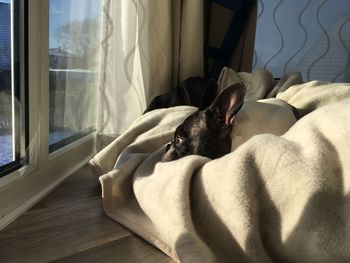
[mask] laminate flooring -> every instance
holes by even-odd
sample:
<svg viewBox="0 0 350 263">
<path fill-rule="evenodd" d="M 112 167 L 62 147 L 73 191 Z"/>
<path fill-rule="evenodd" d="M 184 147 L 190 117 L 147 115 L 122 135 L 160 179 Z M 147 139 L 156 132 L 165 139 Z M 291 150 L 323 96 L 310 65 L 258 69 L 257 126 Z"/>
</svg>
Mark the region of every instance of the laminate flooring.
<svg viewBox="0 0 350 263">
<path fill-rule="evenodd" d="M 59 186 L 42 200 L 0 232 L 0 262 L 76 262 L 80 263 L 93 262 L 148 263 L 168 263 L 175 262 L 169 257 L 105 215 L 102 208 L 100 187 L 98 181 L 88 168 L 84 167 L 69 177 Z"/>
</svg>

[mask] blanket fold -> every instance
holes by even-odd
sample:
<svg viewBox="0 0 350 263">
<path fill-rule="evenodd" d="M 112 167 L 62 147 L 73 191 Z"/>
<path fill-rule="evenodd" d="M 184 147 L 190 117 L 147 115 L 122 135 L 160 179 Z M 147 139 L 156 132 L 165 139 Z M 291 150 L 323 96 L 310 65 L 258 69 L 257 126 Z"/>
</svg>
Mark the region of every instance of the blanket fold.
<svg viewBox="0 0 350 263">
<path fill-rule="evenodd" d="M 284 100 L 297 108 L 302 117 L 282 136 L 263 134 L 255 136 L 227 155 L 215 160 L 193 155 L 166 163 L 159 163 L 165 143 L 171 140 L 174 129 L 196 108 L 183 106 L 149 112 L 135 121 L 127 131 L 94 157 L 89 163 L 101 180 L 104 209 L 107 215 L 136 233 L 179 262 L 346 262 L 350 260 L 350 85 L 319 82 L 302 83 L 299 73 L 291 73 L 277 82 L 269 72 L 261 70 L 250 74 L 237 73 L 225 68 L 218 81 L 221 90 L 236 81 L 244 82 L 252 99 L 262 99 L 271 96 Z"/>
</svg>

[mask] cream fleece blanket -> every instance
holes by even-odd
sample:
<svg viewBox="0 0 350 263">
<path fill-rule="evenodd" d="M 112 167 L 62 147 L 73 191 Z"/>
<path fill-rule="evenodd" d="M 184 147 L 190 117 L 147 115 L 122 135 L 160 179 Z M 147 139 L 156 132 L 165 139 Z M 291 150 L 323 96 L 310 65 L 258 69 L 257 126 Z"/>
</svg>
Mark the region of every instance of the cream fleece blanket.
<svg viewBox="0 0 350 263">
<path fill-rule="evenodd" d="M 94 157 L 90 163 L 97 175 L 101 175 L 103 203 L 106 214 L 147 240 L 179 262 L 350 262 L 350 85 L 324 83 L 315 81 L 303 84 L 298 74 L 292 74 L 278 82 L 274 81 L 270 73 L 265 71 L 239 74 L 225 68 L 219 81 L 222 88 L 234 81 L 243 81 L 248 87 L 248 94 L 254 94 L 250 88 L 254 87 L 260 98 L 277 96 L 296 107 L 303 117 L 282 136 L 265 134 L 255 136 L 230 153 L 216 160 L 211 160 L 198 156 L 188 156 L 172 162 L 158 163 L 163 150 L 163 145 L 171 139 L 173 131 L 195 108 L 179 107 L 152 111 L 136 120 L 127 131 Z"/>
</svg>

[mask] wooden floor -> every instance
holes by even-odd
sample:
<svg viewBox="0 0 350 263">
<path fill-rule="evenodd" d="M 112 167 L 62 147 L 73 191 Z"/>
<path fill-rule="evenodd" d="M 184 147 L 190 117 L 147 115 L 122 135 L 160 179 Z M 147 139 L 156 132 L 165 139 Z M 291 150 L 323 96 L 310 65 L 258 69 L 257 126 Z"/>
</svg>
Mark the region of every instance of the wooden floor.
<svg viewBox="0 0 350 263">
<path fill-rule="evenodd" d="M 106 216 L 102 209 L 99 184 L 97 180 L 87 168 L 83 168 L 69 178 L 61 185 L 36 205 L 0 232 L 0 262 L 66 262 L 76 262 L 80 263 L 95 262 L 158 263 L 175 262 L 167 256 Z"/>
</svg>

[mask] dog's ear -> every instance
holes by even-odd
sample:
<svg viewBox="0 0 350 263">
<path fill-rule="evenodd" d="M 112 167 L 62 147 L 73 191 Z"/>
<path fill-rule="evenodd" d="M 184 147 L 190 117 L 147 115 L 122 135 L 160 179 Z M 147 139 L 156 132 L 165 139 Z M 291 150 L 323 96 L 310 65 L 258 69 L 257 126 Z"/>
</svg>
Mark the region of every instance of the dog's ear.
<svg viewBox="0 0 350 263">
<path fill-rule="evenodd" d="M 218 120 L 225 126 L 229 126 L 233 124 L 235 114 L 239 111 L 243 104 L 246 89 L 243 83 L 236 83 L 223 90 L 210 106 L 207 110 L 213 114 L 217 120 Z"/>
</svg>

